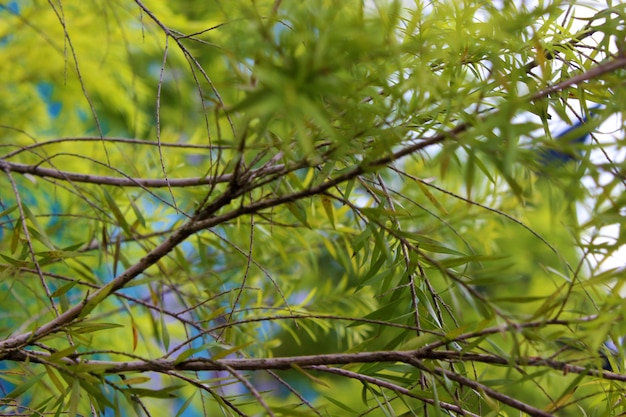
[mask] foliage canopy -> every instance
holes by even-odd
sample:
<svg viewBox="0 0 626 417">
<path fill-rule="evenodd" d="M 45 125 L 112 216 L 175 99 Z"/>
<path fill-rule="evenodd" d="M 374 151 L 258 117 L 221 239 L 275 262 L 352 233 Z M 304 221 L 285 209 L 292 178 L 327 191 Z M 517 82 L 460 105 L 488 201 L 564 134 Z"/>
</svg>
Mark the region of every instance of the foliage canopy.
<svg viewBox="0 0 626 417">
<path fill-rule="evenodd" d="M 4 92 L 0 107 L 0 289 L 0 384 L 3 413 L 74 415 L 221 415 L 321 416 L 506 415 L 624 415 L 623 274 L 618 252 L 626 238 L 622 226 L 626 203 L 622 120 L 626 58 L 625 6 L 608 2 L 541 1 L 534 5 L 463 0 L 431 2 L 341 0 L 117 1 L 103 2 L 23 0 L 0 4 L 0 82 Z M 585 119 L 589 122 L 558 139 L 556 133 Z M 574 141 L 590 132 L 590 142 Z M 566 162 L 549 160 L 557 152 Z"/>
</svg>

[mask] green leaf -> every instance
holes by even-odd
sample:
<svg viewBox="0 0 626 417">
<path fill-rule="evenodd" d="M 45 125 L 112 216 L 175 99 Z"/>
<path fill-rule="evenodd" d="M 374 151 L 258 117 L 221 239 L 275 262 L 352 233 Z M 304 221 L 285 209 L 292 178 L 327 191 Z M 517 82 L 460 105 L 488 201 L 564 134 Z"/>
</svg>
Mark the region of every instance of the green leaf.
<svg viewBox="0 0 626 417">
<path fill-rule="evenodd" d="M 60 296 L 65 294 L 77 284 L 77 282 L 75 281 L 66 284 L 60 287 L 51 294 L 52 299 L 53 298 L 60 297 Z"/>
<path fill-rule="evenodd" d="M 124 392 L 128 394 L 135 395 L 139 397 L 167 399 L 173 398 L 177 398 L 179 396 L 173 391 L 177 391 L 183 387 L 183 385 L 174 385 L 172 386 L 166 387 L 159 389 L 153 390 L 155 389 L 135 388 L 136 387 L 123 389 Z"/>
<path fill-rule="evenodd" d="M 110 283 L 103 287 L 95 293 L 90 298 L 87 293 L 86 301 L 84 305 L 78 318 L 81 319 L 85 317 L 90 314 L 92 310 L 102 302 L 105 298 L 109 296 L 112 289 L 112 284 Z"/>
<path fill-rule="evenodd" d="M 71 327 L 72 332 L 77 334 L 81 334 L 90 333 L 124 327 L 124 325 L 117 323 L 112 323 L 92 322 L 82 321 Z"/>
<path fill-rule="evenodd" d="M 78 379 L 74 379 L 71 387 L 71 391 L 68 414 L 70 417 L 74 417 L 78 415 L 78 407 L 80 399 L 80 384 Z"/>
<path fill-rule="evenodd" d="M 179 417 L 182 416 L 187 409 L 192 403 L 192 401 L 195 396 L 195 392 L 189 396 L 182 405 L 179 409 L 175 416 L 175 417 Z"/>
<path fill-rule="evenodd" d="M 43 372 L 30 377 L 29 377 L 27 381 L 21 384 L 16 386 L 13 390 L 6 394 L 6 398 L 14 399 L 19 397 L 28 391 L 34 386 L 48 373 Z"/>
<path fill-rule="evenodd" d="M 444 207 L 429 190 L 427 186 L 421 181 L 416 181 L 415 183 L 422 192 L 427 198 L 437 209 L 439 211 L 444 215 L 448 215 L 447 211 Z"/>
<path fill-rule="evenodd" d="M 321 199 L 324 210 L 333 228 L 334 230 L 335 228 L 335 221 L 334 210 L 333 205 L 331 199 L 325 196 L 322 196 Z"/>
<path fill-rule="evenodd" d="M 341 401 L 342 400 L 337 400 L 333 398 L 326 395 L 324 395 L 324 398 L 339 408 L 351 414 L 349 415 L 357 415 L 358 411 L 354 409 L 349 407 L 345 404 L 345 400 Z"/>
<path fill-rule="evenodd" d="M 285 205 L 292 215 L 299 221 L 304 225 L 309 228 L 311 228 L 307 221 L 307 213 L 303 205 L 299 202 L 294 202 L 290 203 L 286 203 Z"/>
<path fill-rule="evenodd" d="M 47 236 L 45 231 L 38 222 L 37 218 L 26 205 L 23 208 L 26 216 L 35 229 L 29 227 L 29 233 L 31 237 L 44 244 L 48 249 L 53 250 L 57 249 L 54 245 Z"/>
<path fill-rule="evenodd" d="M 7 216 L 18 208 L 17 204 L 9 207 L 4 210 L 0 211 L 0 218 Z M 18 220 L 19 222 L 19 219 Z"/>
<path fill-rule="evenodd" d="M 226 349 L 221 350 L 215 354 L 211 355 L 211 359 L 214 360 L 218 360 L 228 356 L 232 354 L 233 353 L 238 352 L 254 343 L 251 341 L 244 344 Z"/>
<path fill-rule="evenodd" d="M 160 316 L 160 321 L 161 339 L 164 347 L 167 351 L 169 349 L 170 339 L 169 331 L 168 328 L 168 324 L 165 319 L 165 315 L 160 313 L 159 318 Z"/>
<path fill-rule="evenodd" d="M 71 346 L 69 347 L 53 353 L 48 357 L 48 361 L 53 363 L 57 362 L 61 359 L 65 358 L 70 355 L 74 354 L 76 352 L 77 346 Z"/>
<path fill-rule="evenodd" d="M 110 211 L 113 215 L 116 220 L 118 225 L 123 229 L 127 236 L 131 236 L 131 229 L 119 207 L 113 198 L 104 187 L 100 189 L 104 198 L 106 204 Z"/>
<path fill-rule="evenodd" d="M 141 226 L 146 227 L 146 222 L 145 218 L 142 213 L 141 210 L 137 205 L 134 200 L 135 199 L 129 199 L 129 200 L 131 207 Z"/>
<path fill-rule="evenodd" d="M 292 365 L 291 363 L 291 368 L 296 370 L 298 372 L 303 375 L 308 379 L 317 384 L 323 385 L 324 386 L 328 388 L 330 388 L 330 387 L 327 383 L 320 379 L 315 377 L 297 365 L 297 364 L 293 363 Z"/>
<path fill-rule="evenodd" d="M 20 236 L 22 232 L 22 221 L 23 220 L 19 219 L 15 222 L 15 226 L 13 227 L 12 234 L 11 244 L 10 248 L 11 254 L 15 254 L 19 245 L 20 241 Z"/>
</svg>

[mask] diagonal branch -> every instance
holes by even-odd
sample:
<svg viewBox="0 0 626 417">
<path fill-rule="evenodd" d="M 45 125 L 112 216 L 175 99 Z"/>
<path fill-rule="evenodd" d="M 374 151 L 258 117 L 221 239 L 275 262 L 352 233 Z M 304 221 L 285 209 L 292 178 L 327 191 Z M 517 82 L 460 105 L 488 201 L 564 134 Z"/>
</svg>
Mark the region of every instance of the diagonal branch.
<svg viewBox="0 0 626 417">
<path fill-rule="evenodd" d="M 200 231 L 245 215 L 253 214 L 259 211 L 320 194 L 340 184 L 393 162 L 450 138 L 454 138 L 470 129 L 469 123 L 462 123 L 456 127 L 372 161 L 366 162 L 320 184 L 303 190 L 269 199 L 254 202 L 246 206 L 242 205 L 236 209 L 221 215 L 215 215 L 219 210 L 252 189 L 261 186 L 262 182 L 254 185 L 237 183 L 237 190 L 230 187 L 215 200 L 173 233 L 172 235 L 120 275 L 80 303 L 69 309 L 59 316 L 31 332 L 13 336 L 0 342 L 0 350 L 19 348 L 56 331 L 76 319 L 85 315 L 107 296 L 121 288 L 148 268 L 157 262 L 190 236 Z M 626 56 L 621 56 L 615 59 L 555 85 L 530 95 L 527 100 L 537 100 L 581 82 L 621 68 L 626 67 Z M 29 169 L 39 170 L 44 168 L 9 163 L 0 159 L 0 169 L 12 171 L 12 167 L 25 171 Z M 276 173 L 287 168 L 283 166 L 276 166 Z M 497 113 L 491 113 L 484 116 L 483 119 L 490 117 Z M 232 176 L 228 180 L 229 184 L 234 184 Z M 160 180 L 164 186 L 168 186 L 167 182 Z M 266 171 L 270 171 L 270 167 L 263 167 Z"/>
</svg>

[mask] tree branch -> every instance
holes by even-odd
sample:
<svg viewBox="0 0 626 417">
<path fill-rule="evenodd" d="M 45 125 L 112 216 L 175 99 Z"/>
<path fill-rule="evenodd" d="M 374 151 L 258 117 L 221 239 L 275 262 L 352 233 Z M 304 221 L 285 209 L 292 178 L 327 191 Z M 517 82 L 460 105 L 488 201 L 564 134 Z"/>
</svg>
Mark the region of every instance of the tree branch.
<svg viewBox="0 0 626 417">
<path fill-rule="evenodd" d="M 109 185 L 125 187 L 161 188 L 170 186 L 173 187 L 190 187 L 208 185 L 214 185 L 220 183 L 227 183 L 233 180 L 233 174 L 224 174 L 219 176 L 211 177 L 175 178 L 167 180 L 163 179 L 135 178 L 128 177 L 126 178 L 85 174 L 40 167 L 39 165 L 31 165 L 12 162 L 0 158 L 0 169 L 5 171 L 21 173 L 41 177 L 46 177 L 81 183 L 88 183 L 100 185 Z M 260 168 L 249 173 L 254 176 L 280 173 L 285 170 L 286 166 L 281 164 Z"/>
<path fill-rule="evenodd" d="M 79 360 L 67 358 L 57 359 L 63 364 L 69 366 L 79 366 L 87 372 L 92 368 L 106 374 L 116 374 L 132 372 L 203 371 L 221 371 L 226 370 L 247 371 L 288 370 L 295 366 L 303 368 L 314 366 L 347 365 L 361 363 L 403 363 L 413 365 L 415 361 L 432 360 L 451 362 L 477 362 L 495 365 L 509 366 L 513 364 L 522 367 L 546 367 L 567 373 L 584 374 L 608 380 L 626 381 L 626 375 L 571 364 L 542 357 L 506 358 L 495 355 L 446 350 L 436 351 L 425 349 L 403 351 L 382 351 L 293 356 L 285 357 L 213 360 L 209 358 L 196 358 L 183 361 L 158 359 L 121 362 L 98 360 Z M 46 352 L 16 350 L 6 353 L 3 359 L 22 362 L 27 361 L 39 363 L 48 363 L 51 354 Z M 431 372 L 432 368 L 426 368 Z"/>
</svg>

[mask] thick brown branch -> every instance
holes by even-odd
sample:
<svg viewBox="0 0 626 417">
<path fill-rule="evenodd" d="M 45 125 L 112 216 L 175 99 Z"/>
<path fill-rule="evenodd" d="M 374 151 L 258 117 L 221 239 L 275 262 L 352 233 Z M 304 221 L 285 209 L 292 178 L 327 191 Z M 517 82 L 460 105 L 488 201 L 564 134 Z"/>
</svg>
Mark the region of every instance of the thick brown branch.
<svg viewBox="0 0 626 417">
<path fill-rule="evenodd" d="M 53 178 L 68 181 L 101 185 L 109 185 L 125 187 L 141 187 L 150 188 L 173 187 L 188 187 L 208 185 L 213 185 L 219 183 L 227 183 L 233 180 L 233 174 L 226 174 L 214 177 L 173 178 L 168 180 L 163 179 L 137 178 L 125 177 L 127 178 L 93 175 L 63 171 L 55 169 L 41 167 L 37 165 L 32 165 L 10 162 L 0 159 L 0 169 L 7 171 L 33 175 L 33 176 Z M 283 163 L 269 167 L 264 167 L 251 171 L 250 175 L 256 176 L 261 174 L 267 175 L 278 173 L 285 169 Z"/>
<path fill-rule="evenodd" d="M 476 362 L 506 366 L 514 365 L 519 366 L 546 367 L 568 373 L 583 374 L 608 380 L 626 381 L 626 375 L 571 364 L 541 357 L 516 358 L 505 358 L 494 355 L 449 350 L 435 351 L 422 349 L 406 351 L 382 351 L 295 356 L 287 357 L 213 360 L 209 358 L 191 359 L 179 362 L 175 359 L 169 360 L 162 359 L 121 362 L 97 360 L 76 361 L 68 358 L 60 359 L 63 364 L 70 366 L 80 364 L 81 368 L 88 371 L 90 366 L 107 374 L 115 374 L 132 372 L 201 371 L 215 371 L 231 369 L 238 371 L 286 370 L 297 366 L 303 368 L 314 366 L 347 365 L 351 364 L 385 362 L 402 363 L 414 365 L 414 361 L 432 360 L 452 362 Z M 44 352 L 24 351 L 13 351 L 4 356 L 4 360 L 29 361 L 40 363 L 48 362 L 49 354 Z"/>
</svg>

